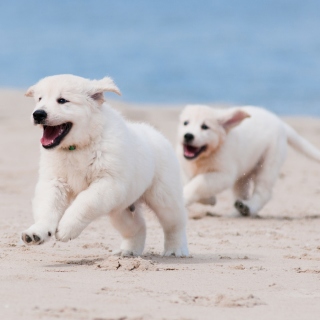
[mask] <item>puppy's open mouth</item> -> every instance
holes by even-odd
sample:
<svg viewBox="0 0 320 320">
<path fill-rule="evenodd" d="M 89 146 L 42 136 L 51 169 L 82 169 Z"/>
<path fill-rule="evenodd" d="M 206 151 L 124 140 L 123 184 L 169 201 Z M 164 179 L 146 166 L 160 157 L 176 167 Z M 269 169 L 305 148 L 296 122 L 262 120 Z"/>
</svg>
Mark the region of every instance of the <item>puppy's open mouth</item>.
<svg viewBox="0 0 320 320">
<path fill-rule="evenodd" d="M 207 147 L 206 145 L 201 147 L 195 147 L 190 145 L 184 144 L 183 147 L 184 153 L 184 157 L 189 160 L 197 158 L 201 153 L 205 151 Z"/>
<path fill-rule="evenodd" d="M 72 125 L 73 124 L 69 122 L 59 125 L 55 126 L 51 126 L 43 125 L 43 135 L 40 141 L 43 147 L 47 149 L 55 147 L 59 145 L 63 139 L 69 132 L 71 129 Z"/>
</svg>

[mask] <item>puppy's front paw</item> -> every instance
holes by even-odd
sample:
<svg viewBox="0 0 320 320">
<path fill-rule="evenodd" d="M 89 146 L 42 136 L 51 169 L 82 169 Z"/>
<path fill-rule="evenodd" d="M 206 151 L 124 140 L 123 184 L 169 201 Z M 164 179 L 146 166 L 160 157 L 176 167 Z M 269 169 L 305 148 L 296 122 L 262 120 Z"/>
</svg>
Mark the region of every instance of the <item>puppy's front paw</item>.
<svg viewBox="0 0 320 320">
<path fill-rule="evenodd" d="M 85 227 L 85 226 L 80 223 L 79 221 L 75 222 L 71 221 L 71 222 L 66 219 L 62 219 L 59 224 L 58 228 L 55 235 L 57 240 L 59 241 L 66 242 L 70 240 L 74 239 L 78 237 Z"/>
<path fill-rule="evenodd" d="M 49 240 L 52 234 L 53 233 L 51 229 L 46 226 L 39 224 L 34 224 L 28 229 L 23 232 L 22 233 L 21 237 L 24 242 L 29 245 L 39 245 Z"/>
</svg>

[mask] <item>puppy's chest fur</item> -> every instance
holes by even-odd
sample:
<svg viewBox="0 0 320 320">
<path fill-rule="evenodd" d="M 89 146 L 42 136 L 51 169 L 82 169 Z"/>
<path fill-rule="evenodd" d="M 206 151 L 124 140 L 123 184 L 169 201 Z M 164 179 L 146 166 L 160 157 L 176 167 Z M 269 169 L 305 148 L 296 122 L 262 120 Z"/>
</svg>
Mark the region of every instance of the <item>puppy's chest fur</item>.
<svg viewBox="0 0 320 320">
<path fill-rule="evenodd" d="M 73 194 L 77 194 L 84 190 L 95 180 L 96 180 L 101 173 L 101 152 L 89 150 L 70 150 L 62 152 L 58 157 L 56 165 L 54 167 L 54 173 L 58 178 L 63 180 L 68 186 Z"/>
<path fill-rule="evenodd" d="M 198 161 L 194 163 L 188 163 L 186 164 L 189 175 L 192 178 L 200 174 L 217 171 L 215 166 L 214 163 L 210 163 L 210 161 Z"/>
<path fill-rule="evenodd" d="M 215 153 L 213 153 L 209 155 L 209 156 L 197 159 L 193 161 L 188 160 L 184 159 L 184 168 L 185 170 L 188 174 L 189 178 L 192 178 L 200 174 L 202 174 L 212 172 L 219 171 L 220 167 L 220 162 L 218 158 Z"/>
</svg>

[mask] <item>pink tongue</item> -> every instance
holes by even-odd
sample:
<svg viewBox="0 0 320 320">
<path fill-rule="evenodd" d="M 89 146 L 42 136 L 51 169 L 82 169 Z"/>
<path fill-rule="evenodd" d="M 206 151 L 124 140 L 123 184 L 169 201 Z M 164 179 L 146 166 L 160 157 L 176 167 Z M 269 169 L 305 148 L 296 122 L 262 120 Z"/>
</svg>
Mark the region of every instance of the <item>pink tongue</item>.
<svg viewBox="0 0 320 320">
<path fill-rule="evenodd" d="M 199 148 L 194 147 L 190 146 L 185 146 L 184 149 L 184 155 L 188 157 L 192 157 L 196 154 L 199 149 Z"/>
<path fill-rule="evenodd" d="M 42 145 L 46 146 L 52 144 L 57 137 L 61 134 L 62 126 L 60 125 L 58 126 L 48 126 L 44 129 L 43 134 L 43 136 L 40 141 Z"/>
</svg>

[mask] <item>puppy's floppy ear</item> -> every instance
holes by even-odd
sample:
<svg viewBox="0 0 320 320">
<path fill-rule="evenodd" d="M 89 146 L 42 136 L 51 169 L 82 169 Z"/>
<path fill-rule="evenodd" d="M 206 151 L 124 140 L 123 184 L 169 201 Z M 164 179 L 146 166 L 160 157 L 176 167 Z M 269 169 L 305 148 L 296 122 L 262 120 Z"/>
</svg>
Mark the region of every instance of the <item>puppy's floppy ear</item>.
<svg viewBox="0 0 320 320">
<path fill-rule="evenodd" d="M 236 109 L 238 110 L 233 110 L 233 111 L 222 117 L 220 117 L 218 121 L 223 128 L 228 132 L 230 130 L 234 127 L 238 125 L 245 119 L 249 117 L 251 117 L 248 113 L 240 109 Z"/>
<path fill-rule="evenodd" d="M 32 87 L 28 87 L 30 88 L 26 91 L 25 96 L 29 97 L 33 97 L 34 95 L 34 86 L 30 86 Z"/>
<path fill-rule="evenodd" d="M 121 95 L 119 88 L 118 88 L 110 77 L 106 77 L 100 80 L 95 80 L 91 81 L 92 86 L 90 91 L 89 93 L 92 99 L 93 99 L 101 103 L 104 101 L 103 97 L 103 93 L 106 92 L 113 92 L 119 95 Z"/>
</svg>

